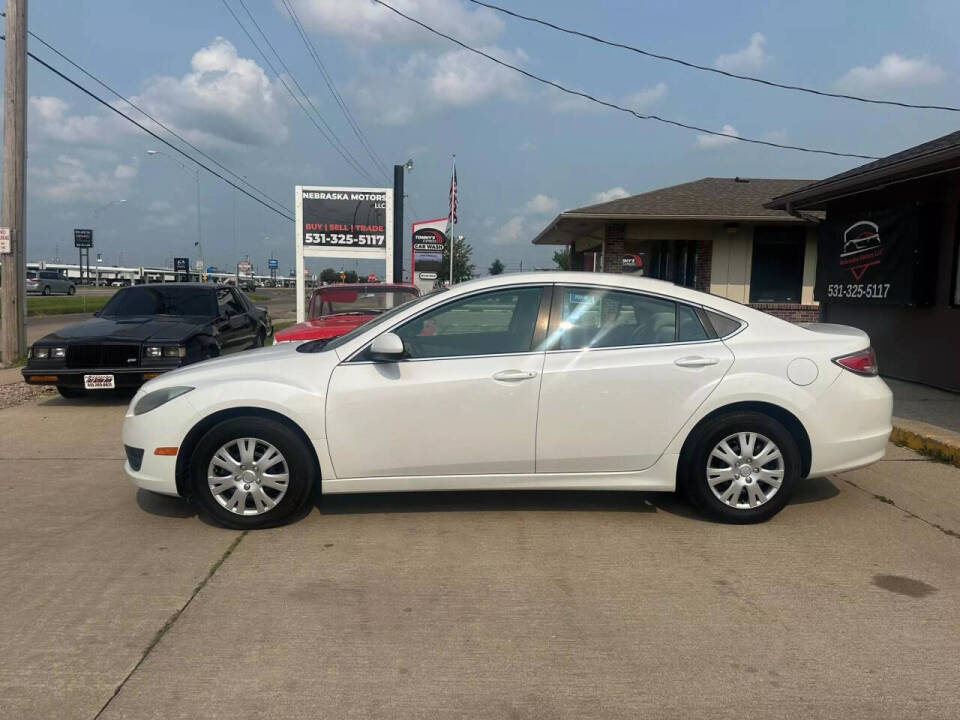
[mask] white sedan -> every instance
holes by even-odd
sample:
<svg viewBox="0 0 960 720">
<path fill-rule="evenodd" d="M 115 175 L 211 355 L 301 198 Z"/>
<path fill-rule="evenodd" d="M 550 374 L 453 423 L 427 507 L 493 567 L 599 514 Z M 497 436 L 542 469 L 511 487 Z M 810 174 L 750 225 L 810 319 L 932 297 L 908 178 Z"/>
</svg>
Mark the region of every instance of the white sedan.
<svg viewBox="0 0 960 720">
<path fill-rule="evenodd" d="M 535 273 L 482 279 L 430 294 L 398 307 L 336 339 L 287 344 L 194 365 L 162 375 L 144 385 L 129 405 L 123 428 L 127 474 L 137 486 L 160 493 L 193 498 L 222 524 L 241 529 L 280 524 L 301 510 L 317 484 L 323 493 L 480 489 L 682 490 L 705 514 L 730 522 L 760 522 L 779 512 L 803 478 L 854 469 L 881 459 L 891 427 L 892 397 L 878 370 L 865 332 L 831 324 L 794 325 L 732 301 L 654 280 L 609 274 Z"/>
</svg>

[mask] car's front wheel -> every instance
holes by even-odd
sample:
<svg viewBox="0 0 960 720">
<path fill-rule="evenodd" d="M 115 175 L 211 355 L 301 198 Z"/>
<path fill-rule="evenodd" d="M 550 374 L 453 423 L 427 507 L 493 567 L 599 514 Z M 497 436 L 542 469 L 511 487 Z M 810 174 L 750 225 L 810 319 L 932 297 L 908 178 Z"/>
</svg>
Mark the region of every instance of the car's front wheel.
<svg viewBox="0 0 960 720">
<path fill-rule="evenodd" d="M 302 508 L 310 496 L 317 470 L 314 458 L 305 440 L 282 423 L 271 419 L 253 416 L 233 418 L 219 423 L 202 436 L 191 459 L 191 475 L 195 497 L 206 511 L 221 524 L 235 529 L 253 529 L 278 525 L 287 521 Z"/>
<path fill-rule="evenodd" d="M 739 412 L 716 417 L 708 421 L 699 429 L 690 449 L 685 455 L 683 484 L 686 495 L 704 513 L 721 521 L 733 523 L 752 523 L 766 521 L 786 505 L 800 477 L 801 469 L 800 454 L 795 440 L 782 424 L 767 415 L 754 412 Z"/>
<path fill-rule="evenodd" d="M 76 293 L 76 287 L 72 285 L 68 287 L 67 295 L 72 296 Z"/>
</svg>

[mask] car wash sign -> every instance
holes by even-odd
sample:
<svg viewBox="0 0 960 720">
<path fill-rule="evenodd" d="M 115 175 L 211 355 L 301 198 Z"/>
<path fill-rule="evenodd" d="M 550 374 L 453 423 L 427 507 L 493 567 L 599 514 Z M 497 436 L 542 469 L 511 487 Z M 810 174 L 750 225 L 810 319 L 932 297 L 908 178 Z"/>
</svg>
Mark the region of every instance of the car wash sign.
<svg viewBox="0 0 960 720">
<path fill-rule="evenodd" d="M 311 186 L 295 186 L 296 255 L 298 285 L 297 304 L 297 317 L 299 322 L 304 321 L 305 305 L 303 282 L 304 258 L 310 257 L 375 260 L 385 261 L 386 282 L 392 282 L 393 232 L 393 190 L 388 188 L 366 188 Z"/>
<path fill-rule="evenodd" d="M 920 214 L 915 206 L 847 214 L 828 213 L 828 219 L 821 224 L 818 245 L 818 264 L 815 297 L 822 302 L 904 305 L 916 304 L 924 294 L 917 284 L 920 254 Z"/>
<path fill-rule="evenodd" d="M 414 284 L 423 292 L 431 291 L 437 283 L 443 279 L 439 277 L 443 267 L 443 255 L 448 239 L 446 232 L 448 221 L 447 217 L 413 223 L 412 228 L 411 248 L 412 258 L 411 263 L 412 273 L 411 277 Z"/>
</svg>

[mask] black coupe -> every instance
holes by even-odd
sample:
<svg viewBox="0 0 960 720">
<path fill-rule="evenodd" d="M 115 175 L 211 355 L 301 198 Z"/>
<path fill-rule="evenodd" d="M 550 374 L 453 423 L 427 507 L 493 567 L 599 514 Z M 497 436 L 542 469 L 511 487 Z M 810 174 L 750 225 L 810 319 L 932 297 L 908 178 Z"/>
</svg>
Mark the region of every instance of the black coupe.
<svg viewBox="0 0 960 720">
<path fill-rule="evenodd" d="M 139 387 L 142 383 L 168 370 L 229 353 L 262 346 L 274 330 L 267 310 L 253 306 L 243 293 L 232 287 L 198 284 L 172 283 L 134 286 L 119 290 L 93 318 L 61 329 L 40 339 L 30 348 L 27 364 L 22 372 L 26 383 L 54 385 L 65 398 L 80 397 L 92 390 Z"/>
</svg>

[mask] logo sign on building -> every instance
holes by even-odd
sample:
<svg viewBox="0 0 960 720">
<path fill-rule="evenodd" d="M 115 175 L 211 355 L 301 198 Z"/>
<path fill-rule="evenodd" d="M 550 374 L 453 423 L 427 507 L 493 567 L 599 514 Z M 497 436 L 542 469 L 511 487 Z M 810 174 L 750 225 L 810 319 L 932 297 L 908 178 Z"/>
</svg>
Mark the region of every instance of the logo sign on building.
<svg viewBox="0 0 960 720">
<path fill-rule="evenodd" d="M 93 229 L 74 229 L 74 242 L 75 248 L 88 249 L 93 247 Z"/>
<path fill-rule="evenodd" d="M 173 260 L 173 267 L 174 271 L 184 273 L 189 272 L 189 259 L 185 257 L 174 257 Z"/>
<path fill-rule="evenodd" d="M 445 217 L 426 221 L 416 222 L 412 225 L 411 254 L 412 282 L 423 292 L 427 292 L 433 289 L 442 270 L 444 249 L 449 241 L 445 231 L 449 220 Z"/>
<path fill-rule="evenodd" d="M 0 254 L 10 254 L 12 250 L 10 227 L 0 227 Z"/>
<path fill-rule="evenodd" d="M 279 265 L 279 263 L 278 259 L 276 259 L 270 258 L 272 259 L 268 259 L 268 268 L 272 270 L 274 270 L 278 269 Z"/>
<path fill-rule="evenodd" d="M 299 323 L 305 319 L 304 259 L 311 257 L 375 260 L 385 261 L 385 278 L 387 282 L 393 282 L 392 267 L 394 231 L 393 224 L 393 190 L 389 188 L 368 188 L 309 186 L 295 186 L 297 289 L 297 318 Z"/>
<path fill-rule="evenodd" d="M 936 247 L 936 229 L 931 225 L 936 215 L 914 206 L 843 215 L 831 214 L 820 226 L 818 245 L 818 262 L 815 298 L 822 302 L 903 305 L 925 304 L 932 301 L 933 287 L 924 287 L 922 267 L 937 260 L 931 255 Z M 923 242 L 924 237 L 931 238 L 928 243 Z"/>
<path fill-rule="evenodd" d="M 622 273 L 627 273 L 640 275 L 644 275 L 644 253 L 630 253 L 624 255 L 622 258 Z"/>
</svg>

